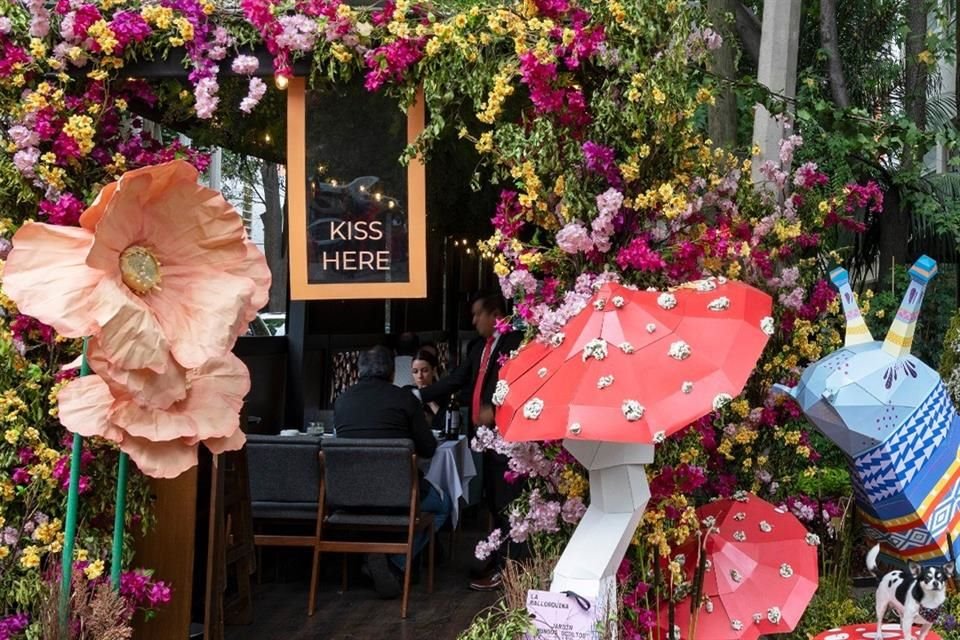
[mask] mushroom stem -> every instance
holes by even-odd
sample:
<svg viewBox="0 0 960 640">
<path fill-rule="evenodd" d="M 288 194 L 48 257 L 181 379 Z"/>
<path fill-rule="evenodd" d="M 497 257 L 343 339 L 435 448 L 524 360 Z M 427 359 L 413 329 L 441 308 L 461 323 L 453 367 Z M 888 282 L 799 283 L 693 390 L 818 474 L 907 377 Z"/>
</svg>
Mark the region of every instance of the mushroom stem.
<svg viewBox="0 0 960 640">
<path fill-rule="evenodd" d="M 591 500 L 587 511 L 575 530 L 554 570 L 551 591 L 558 592 L 570 591 L 594 601 L 599 620 L 604 620 L 616 613 L 616 572 L 631 540 L 650 496 L 644 467 L 653 461 L 654 446 L 641 444 L 586 441 L 567 439 L 564 443 L 569 452 L 589 470 Z"/>
</svg>

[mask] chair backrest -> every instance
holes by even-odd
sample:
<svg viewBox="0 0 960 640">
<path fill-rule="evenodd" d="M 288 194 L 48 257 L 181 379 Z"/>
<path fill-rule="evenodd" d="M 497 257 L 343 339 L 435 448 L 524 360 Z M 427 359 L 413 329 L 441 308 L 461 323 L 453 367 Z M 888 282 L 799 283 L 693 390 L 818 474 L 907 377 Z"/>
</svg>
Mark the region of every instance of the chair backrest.
<svg viewBox="0 0 960 640">
<path fill-rule="evenodd" d="M 404 510 L 409 509 L 413 485 L 417 477 L 411 461 L 414 453 L 414 443 L 408 439 L 367 439 L 334 438 L 325 440 L 323 448 L 325 500 L 328 510 L 351 509 Z"/>
<path fill-rule="evenodd" d="M 316 505 L 319 494 L 320 469 L 319 465 L 320 437 L 248 435 L 246 444 L 252 502 L 309 503 Z"/>
</svg>

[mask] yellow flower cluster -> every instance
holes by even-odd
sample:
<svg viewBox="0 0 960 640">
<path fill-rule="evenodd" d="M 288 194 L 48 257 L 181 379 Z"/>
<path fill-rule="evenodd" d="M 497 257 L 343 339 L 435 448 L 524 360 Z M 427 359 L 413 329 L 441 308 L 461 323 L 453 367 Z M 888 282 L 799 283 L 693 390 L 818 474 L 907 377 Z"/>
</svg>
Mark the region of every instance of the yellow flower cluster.
<svg viewBox="0 0 960 640">
<path fill-rule="evenodd" d="M 178 17 L 173 20 L 174 25 L 177 29 L 178 36 L 170 36 L 168 39 L 171 45 L 176 47 L 183 46 L 185 42 L 193 41 L 194 37 L 194 29 L 193 24 L 183 17 Z"/>
<path fill-rule="evenodd" d="M 141 16 L 149 23 L 162 30 L 168 29 L 172 24 L 174 17 L 174 11 L 170 8 L 154 4 L 146 5 L 141 8 Z"/>
<path fill-rule="evenodd" d="M 87 565 L 83 571 L 88 580 L 93 580 L 101 576 L 104 570 L 104 562 L 101 558 Z"/>
<path fill-rule="evenodd" d="M 514 94 L 514 88 L 511 82 L 516 72 L 516 66 L 512 64 L 507 64 L 502 66 L 493 79 L 493 86 L 487 97 L 486 102 L 482 105 L 482 110 L 477 113 L 477 119 L 482 122 L 488 124 L 493 124 L 502 111 L 503 104 L 508 96 Z"/>
<path fill-rule="evenodd" d="M 587 479 L 571 467 L 566 467 L 562 472 L 558 484 L 558 489 L 560 493 L 568 497 L 582 497 L 586 495 L 588 490 L 589 485 Z"/>
<path fill-rule="evenodd" d="M 542 183 L 536 172 L 534 163 L 528 160 L 511 168 L 511 175 L 525 191 L 518 198 L 519 202 L 524 208 L 529 209 L 533 208 L 537 202 L 542 187 Z M 544 208 L 546 204 L 540 203 Z"/>
<path fill-rule="evenodd" d="M 88 36 L 94 38 L 102 51 L 107 55 L 111 55 L 119 44 L 116 36 L 105 20 L 101 19 L 93 23 L 88 29 Z"/>
<path fill-rule="evenodd" d="M 94 142 L 93 138 L 96 132 L 92 118 L 85 115 L 71 115 L 67 123 L 64 127 L 64 132 L 73 139 L 78 145 L 82 154 L 86 155 L 92 151 L 94 147 Z"/>
</svg>

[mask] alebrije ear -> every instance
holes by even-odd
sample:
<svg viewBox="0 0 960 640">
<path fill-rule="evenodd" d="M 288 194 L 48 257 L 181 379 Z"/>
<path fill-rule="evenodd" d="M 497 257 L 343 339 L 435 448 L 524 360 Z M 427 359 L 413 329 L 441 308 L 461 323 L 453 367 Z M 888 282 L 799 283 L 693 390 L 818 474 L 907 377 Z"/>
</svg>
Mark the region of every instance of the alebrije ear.
<svg viewBox="0 0 960 640">
<path fill-rule="evenodd" d="M 956 566 L 954 561 L 950 561 L 943 565 L 942 570 L 946 575 L 948 579 L 954 577 L 955 569 Z"/>
<path fill-rule="evenodd" d="M 850 286 L 848 273 L 843 267 L 837 267 L 830 272 L 830 278 L 838 290 L 846 320 L 845 347 L 874 341 L 873 338 L 863 318 L 859 307 Z"/>
<path fill-rule="evenodd" d="M 889 329 L 883 344 L 883 350 L 896 358 L 901 358 L 909 355 L 919 313 L 926 288 L 928 284 L 936 275 L 938 270 L 936 261 L 925 255 L 917 260 L 909 271 L 911 281 L 905 293 L 899 309 Z"/>
<path fill-rule="evenodd" d="M 914 561 L 908 561 L 908 569 L 911 575 L 915 578 L 919 576 L 922 571 L 922 566 Z"/>
</svg>

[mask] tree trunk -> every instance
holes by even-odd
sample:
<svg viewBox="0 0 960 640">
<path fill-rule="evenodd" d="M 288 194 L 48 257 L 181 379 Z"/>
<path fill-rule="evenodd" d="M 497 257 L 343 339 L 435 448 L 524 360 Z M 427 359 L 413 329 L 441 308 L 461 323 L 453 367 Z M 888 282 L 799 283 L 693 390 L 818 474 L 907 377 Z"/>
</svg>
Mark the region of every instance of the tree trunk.
<svg viewBox="0 0 960 640">
<path fill-rule="evenodd" d="M 839 50 L 836 11 L 836 0 L 820 0 L 820 30 L 821 44 L 826 54 L 828 63 L 828 75 L 831 92 L 835 104 L 845 110 L 849 105 L 849 100 L 846 82 Z"/>
<path fill-rule="evenodd" d="M 736 73 L 734 35 L 729 19 L 736 10 L 737 0 L 708 0 L 708 14 L 715 30 L 719 32 L 723 38 L 723 45 L 712 54 L 710 62 L 710 70 L 718 79 L 718 85 L 715 94 L 715 104 L 710 107 L 708 115 L 708 134 L 717 147 L 734 148 L 737 142 L 737 98 L 732 86 Z"/>
<path fill-rule="evenodd" d="M 260 172 L 264 187 L 265 210 L 261 217 L 264 229 L 264 250 L 268 266 L 272 275 L 272 280 L 269 299 L 269 310 L 275 312 L 284 312 L 286 308 L 288 277 L 286 254 L 283 244 L 283 218 L 281 205 L 278 167 L 275 163 L 263 162 Z"/>
<path fill-rule="evenodd" d="M 743 51 L 751 58 L 755 65 L 759 63 L 759 55 L 761 35 L 761 22 L 751 9 L 741 2 L 735 1 L 735 8 L 736 28 L 741 42 Z"/>
<path fill-rule="evenodd" d="M 926 123 L 928 72 L 927 65 L 918 58 L 926 47 L 926 41 L 929 0 L 909 0 L 906 6 L 906 18 L 908 29 L 905 45 L 905 73 L 904 104 L 906 116 L 921 131 L 925 129 Z M 885 281 L 890 277 L 892 264 L 905 264 L 909 258 L 908 247 L 910 226 L 910 208 L 908 199 L 898 192 L 894 203 L 884 207 L 885 211 L 881 219 L 880 272 L 881 279 Z M 919 173 L 925 149 L 920 142 L 904 146 L 901 168 L 901 174 L 905 180 L 911 180 L 913 172 Z M 893 194 L 896 187 L 892 185 L 887 197 Z"/>
</svg>

